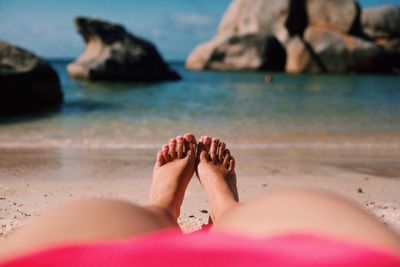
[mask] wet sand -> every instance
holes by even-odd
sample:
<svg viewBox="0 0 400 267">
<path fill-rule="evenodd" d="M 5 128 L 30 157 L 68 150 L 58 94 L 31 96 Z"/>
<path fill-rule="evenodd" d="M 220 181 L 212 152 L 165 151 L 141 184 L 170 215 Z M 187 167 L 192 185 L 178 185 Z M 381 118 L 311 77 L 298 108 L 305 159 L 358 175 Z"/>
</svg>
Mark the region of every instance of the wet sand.
<svg viewBox="0 0 400 267">
<path fill-rule="evenodd" d="M 31 217 L 40 215 L 45 209 L 60 203 L 85 198 L 98 197 L 122 199 L 146 205 L 154 159 L 156 151 L 151 149 L 128 149 L 122 150 L 98 149 L 0 149 L 0 239 L 4 239 Z M 237 161 L 238 184 L 241 201 L 245 201 L 276 189 L 289 187 L 318 188 L 338 193 L 353 200 L 379 217 L 385 223 L 400 233 L 400 156 L 377 151 L 365 153 L 365 151 L 325 151 L 246 149 L 232 149 Z M 189 232 L 197 229 L 208 220 L 208 206 L 200 185 L 195 176 L 188 189 L 179 221 L 184 230 Z"/>
</svg>

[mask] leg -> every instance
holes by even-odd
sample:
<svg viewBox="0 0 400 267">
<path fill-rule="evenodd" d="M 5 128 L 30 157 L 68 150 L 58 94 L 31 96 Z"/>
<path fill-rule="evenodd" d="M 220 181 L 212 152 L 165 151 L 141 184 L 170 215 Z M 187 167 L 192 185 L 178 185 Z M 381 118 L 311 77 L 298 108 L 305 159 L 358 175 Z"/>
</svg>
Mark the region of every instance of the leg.
<svg viewBox="0 0 400 267">
<path fill-rule="evenodd" d="M 0 259 L 4 257 L 9 257 L 21 253 L 59 244 L 85 242 L 100 240 L 108 240 L 126 238 L 167 228 L 178 227 L 176 220 L 166 208 L 152 207 L 143 208 L 126 202 L 110 200 L 93 199 L 71 203 L 54 208 L 41 216 L 34 219 L 4 242 L 2 249 L 0 251 Z"/>
<path fill-rule="evenodd" d="M 294 232 L 301 233 L 313 233 L 360 242 L 367 244 L 376 245 L 400 251 L 400 238 L 370 214 L 348 201 L 327 193 L 308 190 L 292 189 L 290 190 L 275 192 L 245 204 L 239 205 L 225 213 L 215 221 L 216 228 L 234 231 L 254 236 L 271 235 Z"/>
<path fill-rule="evenodd" d="M 164 145 L 157 155 L 153 173 L 153 181 L 150 192 L 150 207 L 141 207 L 125 202 L 119 201 L 98 199 L 81 201 L 64 205 L 53 209 L 33 220 L 6 240 L 0 250 L 0 259 L 29 251 L 60 244 L 118 239 L 131 237 L 168 228 L 178 227 L 177 220 L 186 189 L 195 169 L 195 139 L 193 135 L 188 134 L 180 136 L 170 140 L 170 145 Z"/>
<path fill-rule="evenodd" d="M 227 230 L 258 237 L 263 236 L 294 232 L 307 233 L 315 233 L 358 241 L 368 244 L 380 245 L 392 249 L 400 250 L 400 240 L 398 236 L 387 228 L 374 217 L 352 203 L 327 193 L 308 190 L 290 190 L 273 193 L 245 204 L 239 204 L 236 186 L 236 176 L 234 170 L 234 161 L 224 144 L 215 139 L 211 141 L 211 137 L 202 137 L 199 143 L 199 163 L 197 173 L 206 193 L 211 209 L 211 215 L 215 225 L 215 229 Z M 223 147 L 225 151 L 218 149 L 216 147 Z"/>
</svg>

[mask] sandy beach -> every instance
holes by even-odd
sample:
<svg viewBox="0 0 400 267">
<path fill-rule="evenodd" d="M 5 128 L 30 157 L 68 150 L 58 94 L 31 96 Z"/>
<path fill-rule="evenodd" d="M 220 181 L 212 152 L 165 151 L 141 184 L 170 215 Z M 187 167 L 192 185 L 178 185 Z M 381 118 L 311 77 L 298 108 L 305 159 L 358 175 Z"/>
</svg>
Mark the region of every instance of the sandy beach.
<svg viewBox="0 0 400 267">
<path fill-rule="evenodd" d="M 4 239 L 30 218 L 39 215 L 48 208 L 63 202 L 94 197 L 123 199 L 141 204 L 146 204 L 154 159 L 156 151 L 152 149 L 127 149 L 123 150 L 101 149 L 0 149 L 0 177 L 2 182 L 0 186 L 0 239 Z M 233 152 L 237 160 L 238 187 L 241 201 L 245 202 L 250 199 L 277 189 L 289 187 L 318 188 L 337 193 L 351 199 L 380 218 L 393 229 L 400 233 L 400 157 L 394 153 L 355 151 L 330 151 L 314 150 L 310 151 L 294 150 L 249 149 L 233 148 Z M 189 232 L 197 229 L 208 220 L 208 205 L 199 183 L 194 177 L 188 189 L 179 221 L 184 231 Z"/>
</svg>

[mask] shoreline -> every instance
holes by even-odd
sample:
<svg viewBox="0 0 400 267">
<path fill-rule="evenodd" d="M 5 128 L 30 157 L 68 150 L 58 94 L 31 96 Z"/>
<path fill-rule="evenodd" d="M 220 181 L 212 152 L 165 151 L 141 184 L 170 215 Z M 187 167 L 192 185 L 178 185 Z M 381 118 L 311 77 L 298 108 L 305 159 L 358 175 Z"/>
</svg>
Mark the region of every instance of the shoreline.
<svg viewBox="0 0 400 267">
<path fill-rule="evenodd" d="M 116 198 L 130 201 L 140 204 L 146 204 L 156 150 L 150 149 L 112 149 L 0 149 L 0 178 L 2 182 L 0 186 L 0 240 L 24 223 L 27 218 L 38 215 L 44 210 L 57 204 L 78 199 L 95 197 Z M 316 188 L 339 194 L 356 202 L 379 217 L 394 230 L 400 233 L 400 200 L 397 195 L 400 190 L 400 160 L 398 156 L 377 151 L 373 153 L 341 151 L 334 152 L 321 150 L 291 150 L 249 149 L 232 148 L 232 151 L 237 161 L 238 186 L 240 199 L 245 202 L 250 199 L 271 191 L 289 187 Z M 207 201 L 199 183 L 194 176 L 188 188 L 179 222 L 186 232 L 196 230 L 208 221 L 208 214 L 203 212 L 208 209 Z"/>
</svg>

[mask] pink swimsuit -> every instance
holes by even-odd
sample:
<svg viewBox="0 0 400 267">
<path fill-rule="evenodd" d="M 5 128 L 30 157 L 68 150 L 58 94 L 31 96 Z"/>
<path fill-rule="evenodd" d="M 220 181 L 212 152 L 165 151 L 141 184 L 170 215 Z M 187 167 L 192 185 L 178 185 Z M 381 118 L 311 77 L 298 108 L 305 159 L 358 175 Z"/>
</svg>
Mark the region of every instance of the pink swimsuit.
<svg viewBox="0 0 400 267">
<path fill-rule="evenodd" d="M 77 267 L 105 267 L 111 266 L 115 267 L 148 266 L 176 266 L 197 267 L 216 266 L 221 267 L 228 266 L 233 267 L 237 266 L 310 267 L 368 267 L 372 266 L 387 267 L 400 267 L 400 254 L 382 249 L 315 235 L 297 234 L 289 234 L 272 237 L 256 239 L 234 234 L 214 231 L 208 232 L 199 232 L 187 235 L 182 235 L 176 230 L 167 230 L 146 235 L 128 240 L 99 242 L 92 244 L 80 244 L 59 246 L 20 256 L 0 263 L 0 267 L 30 266 L 45 267 L 51 266 L 64 267 L 70 266 Z"/>
</svg>

